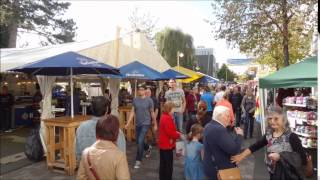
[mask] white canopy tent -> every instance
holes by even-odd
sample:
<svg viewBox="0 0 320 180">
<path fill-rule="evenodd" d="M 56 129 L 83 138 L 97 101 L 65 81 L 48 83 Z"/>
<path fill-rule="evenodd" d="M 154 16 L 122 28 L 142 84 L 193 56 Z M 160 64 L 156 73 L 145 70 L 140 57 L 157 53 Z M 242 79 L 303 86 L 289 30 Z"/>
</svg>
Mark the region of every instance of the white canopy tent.
<svg viewBox="0 0 320 180">
<path fill-rule="evenodd" d="M 88 41 L 68 43 L 56 45 L 34 48 L 14 48 L 0 49 L 0 68 L 1 72 L 5 72 L 9 69 L 56 55 L 69 51 L 73 51 L 92 58 L 115 67 L 119 67 L 136 60 L 144 64 L 161 72 L 170 68 L 169 64 L 162 57 L 146 38 L 142 33 L 135 33 L 119 38 L 119 40 L 115 40 L 100 42 L 94 42 Z M 120 79 L 111 79 L 109 82 L 111 94 L 115 97 L 117 97 L 120 83 Z M 112 109 L 112 113 L 116 115 L 118 114 L 118 98 L 113 98 L 111 107 Z M 51 104 L 51 98 L 45 98 L 43 104 Z M 42 109 L 42 112 L 46 114 L 51 109 Z M 41 89 L 48 89 L 39 81 Z M 49 83 L 45 83 L 49 87 Z"/>
<path fill-rule="evenodd" d="M 34 48 L 16 48 L 0 49 L 0 54 L 1 64 L 0 69 L 2 73 L 12 68 L 26 64 L 69 51 L 74 51 L 86 56 L 87 56 L 113 66 L 118 67 L 129 63 L 136 60 L 144 64 L 161 72 L 170 68 L 169 64 L 167 63 L 159 53 L 146 38 L 142 33 L 134 33 L 120 38 L 118 48 L 117 45 L 117 40 L 114 40 L 102 42 L 92 42 L 88 41 L 68 43 L 56 45 Z M 116 97 L 112 104 L 113 113 L 117 114 L 117 109 L 118 103 Z M 119 95 L 116 91 L 111 93 L 115 96 Z M 117 60 L 117 53 L 119 53 L 118 60 Z M 114 83 L 110 83 L 111 87 Z"/>
<path fill-rule="evenodd" d="M 119 67 L 129 63 L 136 60 L 148 66 L 158 70 L 162 72 L 170 68 L 169 64 L 167 63 L 159 53 L 151 44 L 142 33 L 135 33 L 134 34 L 128 35 L 119 39 L 119 60 L 117 64 L 116 59 L 116 40 L 94 42 L 90 41 L 75 42 L 56 45 L 34 48 L 10 48 L 0 49 L 0 56 L 1 64 L 0 69 L 2 73 L 12 68 L 33 62 L 69 51 L 74 51 L 86 56 L 90 57 L 115 67 Z"/>
</svg>

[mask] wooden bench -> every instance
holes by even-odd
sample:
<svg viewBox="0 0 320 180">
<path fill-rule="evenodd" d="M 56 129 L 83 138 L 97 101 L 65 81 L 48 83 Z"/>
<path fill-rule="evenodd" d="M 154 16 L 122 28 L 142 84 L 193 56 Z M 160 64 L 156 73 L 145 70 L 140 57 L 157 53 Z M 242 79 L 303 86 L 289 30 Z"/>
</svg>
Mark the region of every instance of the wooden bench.
<svg viewBox="0 0 320 180">
<path fill-rule="evenodd" d="M 46 128 L 46 134 L 47 156 L 47 163 L 48 169 L 52 169 L 57 168 L 63 169 L 69 175 L 74 175 L 76 167 L 76 152 L 75 148 L 76 132 L 76 128 L 78 128 L 81 122 L 91 119 L 91 116 L 80 116 L 80 115 L 73 118 L 67 116 L 43 120 Z"/>
</svg>

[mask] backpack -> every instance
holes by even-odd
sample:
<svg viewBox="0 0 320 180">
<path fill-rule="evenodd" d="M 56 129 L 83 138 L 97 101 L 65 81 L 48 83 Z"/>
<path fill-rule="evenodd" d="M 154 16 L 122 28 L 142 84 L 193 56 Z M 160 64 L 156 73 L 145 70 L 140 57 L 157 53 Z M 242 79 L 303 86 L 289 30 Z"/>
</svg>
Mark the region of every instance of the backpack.
<svg viewBox="0 0 320 180">
<path fill-rule="evenodd" d="M 24 152 L 27 158 L 32 161 L 37 162 L 43 159 L 44 153 L 43 148 L 41 142 L 39 131 L 40 128 L 39 127 L 37 128 L 33 128 L 31 131 L 30 135 L 27 137 L 25 146 L 25 150 Z"/>
</svg>

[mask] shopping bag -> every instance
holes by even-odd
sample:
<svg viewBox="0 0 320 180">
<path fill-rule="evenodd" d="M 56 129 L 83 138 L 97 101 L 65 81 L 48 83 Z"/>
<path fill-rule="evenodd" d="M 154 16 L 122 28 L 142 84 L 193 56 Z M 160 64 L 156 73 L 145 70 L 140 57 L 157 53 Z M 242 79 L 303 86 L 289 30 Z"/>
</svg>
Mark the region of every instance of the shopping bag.
<svg viewBox="0 0 320 180">
<path fill-rule="evenodd" d="M 179 157 L 186 155 L 185 154 L 185 142 L 183 141 L 177 141 L 176 144 L 176 156 Z"/>
</svg>

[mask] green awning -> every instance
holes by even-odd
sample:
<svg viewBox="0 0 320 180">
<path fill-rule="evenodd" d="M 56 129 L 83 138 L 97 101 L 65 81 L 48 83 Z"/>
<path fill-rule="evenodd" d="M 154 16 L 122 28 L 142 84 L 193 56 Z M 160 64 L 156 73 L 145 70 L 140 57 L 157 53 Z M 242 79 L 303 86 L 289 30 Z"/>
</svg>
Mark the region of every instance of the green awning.
<svg viewBox="0 0 320 180">
<path fill-rule="evenodd" d="M 278 71 L 268 76 L 259 79 L 259 87 L 262 88 L 287 88 L 308 87 L 316 87 L 317 85 L 317 75 L 318 77 L 317 69 L 318 65 L 317 64 L 317 56 L 312 56 L 314 57 L 309 57 L 304 59 L 300 62 L 281 69 Z"/>
</svg>

